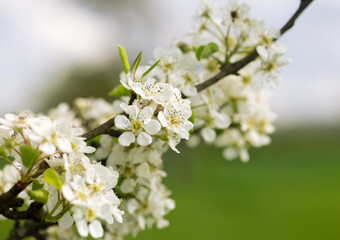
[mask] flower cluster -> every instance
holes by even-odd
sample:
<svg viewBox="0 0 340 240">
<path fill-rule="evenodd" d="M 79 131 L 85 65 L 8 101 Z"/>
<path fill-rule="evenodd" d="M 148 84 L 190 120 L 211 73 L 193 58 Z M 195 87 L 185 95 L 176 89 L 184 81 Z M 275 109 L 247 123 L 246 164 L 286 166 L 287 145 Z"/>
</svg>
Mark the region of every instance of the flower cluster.
<svg viewBox="0 0 340 240">
<path fill-rule="evenodd" d="M 218 14 L 213 4 L 206 2 L 202 4 L 201 9 L 194 18 L 196 19 L 196 27 L 191 31 L 192 43 L 177 42 L 169 51 L 159 48 L 154 51 L 155 58 L 162 60 L 154 71 L 160 81 L 177 88 L 189 98 L 195 119 L 195 132 L 199 132 L 205 142 L 210 144 L 214 142 L 217 146 L 224 147 L 223 156 L 230 160 L 239 157 L 243 161 L 248 161 L 248 147 L 258 147 L 271 143 L 268 135 L 274 131 L 273 123 L 276 117 L 269 109 L 267 101 L 267 89 L 263 87 L 268 83 L 273 88 L 278 89 L 282 81 L 279 75 L 279 68 L 291 61 L 283 56 L 287 48 L 274 42 L 280 36 L 280 32 L 274 28 L 266 28 L 264 22 L 258 19 L 249 17 L 249 6 L 236 0 L 232 0 L 226 5 L 221 8 L 221 18 L 218 18 Z M 224 77 L 216 84 L 207 88 L 198 90 L 197 86 L 218 74 L 221 69 L 238 61 L 254 51 L 260 56 L 239 71 L 237 75 L 231 75 Z M 195 136 L 188 145 L 195 146 L 198 142 Z"/>
<path fill-rule="evenodd" d="M 152 143 L 153 137 L 160 138 L 164 140 L 168 140 L 170 146 L 174 151 L 179 152 L 176 148 L 181 139 L 189 140 L 189 131 L 193 128 L 193 124 L 189 119 L 192 115 L 190 101 L 182 98 L 181 92 L 168 83 L 158 82 L 152 77 L 139 78 L 138 71 L 130 74 L 134 76 L 129 78 L 128 75 L 124 75 L 121 81 L 122 85 L 132 93 L 137 95 L 136 99 L 129 105 L 123 102 L 120 106 L 126 115 L 119 115 L 115 117 L 115 127 L 124 131 L 118 139 L 119 143 L 123 146 L 129 146 L 137 140 L 137 144 L 141 146 L 146 146 Z"/>
<path fill-rule="evenodd" d="M 166 144 L 160 140 L 156 140 L 151 144 L 145 147 L 139 146 L 132 148 L 122 146 L 107 135 L 103 135 L 100 140 L 101 146 L 95 154 L 98 159 L 106 159 L 106 165 L 112 167 L 119 172 L 119 181 L 115 191 L 125 200 L 122 203 L 121 208 L 125 213 L 123 217 L 123 223 L 116 222 L 112 225 L 107 225 L 108 232 L 106 234 L 106 239 L 123 239 L 124 236 L 131 233 L 135 236 L 140 230 L 144 230 L 146 227 L 151 228 L 155 223 L 158 228 L 162 228 L 168 226 L 168 221 L 164 219 L 164 216 L 175 207 L 173 200 L 167 197 L 171 194 L 162 183 L 162 179 L 167 174 L 161 169 L 163 164 L 162 155 L 167 149 Z"/>
<path fill-rule="evenodd" d="M 112 190 L 117 183 L 118 173 L 111 168 L 106 167 L 98 163 L 91 163 L 86 154 L 94 152 L 95 148 L 88 146 L 81 136 L 83 129 L 72 127 L 72 122 L 62 118 L 55 120 L 45 116 L 38 116 L 26 111 L 15 114 L 6 114 L 4 118 L 0 118 L 0 130 L 1 158 L 10 163 L 0 172 L 1 180 L 1 193 L 6 191 L 19 180 L 25 182 L 30 186 L 19 196 L 25 198 L 27 202 L 36 201 L 44 204 L 46 213 L 45 221 L 58 221 L 61 228 L 69 228 L 75 220 L 80 235 L 85 237 L 90 233 L 94 238 L 103 237 L 103 229 L 100 220 L 104 220 L 108 223 L 113 224 L 113 217 L 118 221 L 122 221 L 122 211 L 118 209 L 120 202 Z M 43 161 L 48 164 L 48 168 L 41 168 Z"/>
</svg>

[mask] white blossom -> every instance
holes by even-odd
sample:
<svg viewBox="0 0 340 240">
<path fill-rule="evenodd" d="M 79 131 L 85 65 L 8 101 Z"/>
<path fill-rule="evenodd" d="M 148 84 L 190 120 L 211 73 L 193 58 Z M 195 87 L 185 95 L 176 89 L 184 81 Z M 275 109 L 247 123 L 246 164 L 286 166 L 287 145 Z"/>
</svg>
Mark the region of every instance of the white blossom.
<svg viewBox="0 0 340 240">
<path fill-rule="evenodd" d="M 154 111 L 151 107 L 147 106 L 142 109 L 135 105 L 120 104 L 121 106 L 128 115 L 130 119 L 129 119 L 124 115 L 119 115 L 115 117 L 115 125 L 118 129 L 129 130 L 129 131 L 123 133 L 119 138 L 119 143 L 123 146 L 128 146 L 135 141 L 137 136 L 137 143 L 142 146 L 148 146 L 152 141 L 151 135 L 155 135 L 160 131 L 161 127 L 160 123 L 156 120 L 152 119 Z"/>
</svg>

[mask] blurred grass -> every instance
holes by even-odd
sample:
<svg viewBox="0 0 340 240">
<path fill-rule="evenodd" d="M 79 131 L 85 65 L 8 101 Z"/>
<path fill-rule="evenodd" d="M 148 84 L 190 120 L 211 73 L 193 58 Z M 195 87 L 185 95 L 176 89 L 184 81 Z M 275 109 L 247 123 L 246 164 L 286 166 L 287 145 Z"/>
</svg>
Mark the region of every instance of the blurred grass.
<svg viewBox="0 0 340 240">
<path fill-rule="evenodd" d="M 173 192 L 172 198 L 176 201 L 176 209 L 169 214 L 170 226 L 162 230 L 154 229 L 140 233 L 136 239 L 145 240 L 160 239 L 164 240 L 197 239 L 260 240 L 329 239 L 340 239 L 340 223 L 340 136 L 338 128 L 313 130 L 292 130 L 276 134 L 273 138 L 273 143 L 268 147 L 252 150 L 250 163 L 245 164 L 238 161 L 228 162 L 221 157 L 221 150 L 203 145 L 198 148 L 190 149 L 182 148 L 182 154 L 177 154 L 170 152 L 166 155 L 165 163 L 168 175 L 164 182 Z M 4 238 L 8 231 L 8 222 L 0 222 L 0 239 Z"/>
</svg>

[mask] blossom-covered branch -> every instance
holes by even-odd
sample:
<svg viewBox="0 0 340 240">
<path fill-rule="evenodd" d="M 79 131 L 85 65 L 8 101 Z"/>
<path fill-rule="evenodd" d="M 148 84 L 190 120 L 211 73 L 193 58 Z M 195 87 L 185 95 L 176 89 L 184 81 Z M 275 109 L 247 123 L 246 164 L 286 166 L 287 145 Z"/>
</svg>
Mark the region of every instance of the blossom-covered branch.
<svg viewBox="0 0 340 240">
<path fill-rule="evenodd" d="M 242 59 L 234 63 L 228 65 L 222 66 L 219 73 L 210 78 L 204 82 L 196 85 L 197 91 L 201 91 L 214 84 L 228 75 L 237 74 L 239 70 L 240 70 L 251 62 L 255 60 L 259 55 L 256 49 L 255 49 L 248 55 Z M 296 20 L 302 13 L 313 1 L 314 0 L 301 0 L 299 7 L 292 17 L 288 20 L 286 24 L 281 28 L 280 33 L 281 36 L 287 31 L 291 28 L 292 28 Z M 273 40 L 277 40 L 279 38 L 277 38 Z"/>
<path fill-rule="evenodd" d="M 196 26 L 189 34 L 193 37 L 189 43 L 177 41 L 169 51 L 158 47 L 154 52 L 155 60 L 148 65 L 141 66 L 142 52 L 138 53 L 131 66 L 124 48 L 118 45 L 123 71 L 120 75 L 120 84 L 109 93 L 116 99 L 111 103 L 99 98 L 77 98 L 72 106 L 61 104 L 46 115 L 23 111 L 0 118 L 0 160 L 7 163 L 0 173 L 0 214 L 5 218 L 17 221 L 8 239 L 21 239 L 31 235 L 39 239 L 82 239 L 90 235 L 94 238 L 104 238 L 108 240 L 121 240 L 128 234 L 136 236 L 138 232 L 155 225 L 159 228 L 167 227 L 169 223 L 164 217 L 176 206 L 170 197 L 171 193 L 163 183 L 165 175 L 162 156 L 169 148 L 178 153 L 177 145 L 185 139 L 190 147 L 198 146 L 200 140 L 223 148 L 222 155 L 229 160 L 237 158 L 244 162 L 249 160 L 248 148 L 268 145 L 271 140 L 269 135 L 275 131 L 273 123 L 276 118 L 268 106 L 267 87 L 278 88 L 282 81 L 279 70 L 291 61 L 284 56 L 286 48 L 276 43 L 277 39 L 294 25 L 295 20 L 313 0 L 302 0 L 299 9 L 281 30 L 267 27 L 263 21 L 249 16 L 250 6 L 237 0 L 230 0 L 218 13 L 212 3 L 204 2 L 194 18 Z M 27 220 L 21 227 L 18 220 Z M 74 223 L 77 228 L 70 228 Z"/>
</svg>

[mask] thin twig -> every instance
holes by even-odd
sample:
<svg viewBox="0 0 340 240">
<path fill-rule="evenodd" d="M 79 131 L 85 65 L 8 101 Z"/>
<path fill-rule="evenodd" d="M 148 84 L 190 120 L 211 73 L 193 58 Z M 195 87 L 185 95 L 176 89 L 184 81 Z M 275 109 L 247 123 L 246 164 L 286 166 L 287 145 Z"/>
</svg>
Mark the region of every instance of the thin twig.
<svg viewBox="0 0 340 240">
<path fill-rule="evenodd" d="M 84 137 L 86 142 L 87 141 L 96 137 L 97 136 L 104 134 L 107 134 L 111 136 L 118 137 L 122 134 L 122 132 L 117 130 L 112 129 L 112 128 L 115 124 L 114 123 L 114 117 L 97 127 L 82 135 L 83 139 Z"/>
</svg>

